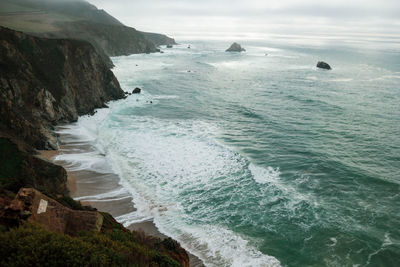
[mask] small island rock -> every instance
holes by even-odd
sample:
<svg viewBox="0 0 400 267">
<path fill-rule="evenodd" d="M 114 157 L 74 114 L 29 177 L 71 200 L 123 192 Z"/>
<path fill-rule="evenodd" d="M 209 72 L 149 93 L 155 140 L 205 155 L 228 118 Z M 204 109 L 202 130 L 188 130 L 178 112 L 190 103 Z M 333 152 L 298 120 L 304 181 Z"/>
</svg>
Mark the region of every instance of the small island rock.
<svg viewBox="0 0 400 267">
<path fill-rule="evenodd" d="M 225 51 L 228 52 L 239 52 L 246 51 L 245 49 L 241 47 L 241 45 L 235 42 L 236 43 L 234 43 Z"/>
<path fill-rule="evenodd" d="M 141 91 L 142 90 L 138 87 L 136 87 L 132 92 L 132 94 L 139 94 Z"/>
<path fill-rule="evenodd" d="M 331 66 L 327 63 L 322 61 L 319 61 L 317 64 L 317 68 L 323 68 L 321 69 L 331 70 Z"/>
</svg>

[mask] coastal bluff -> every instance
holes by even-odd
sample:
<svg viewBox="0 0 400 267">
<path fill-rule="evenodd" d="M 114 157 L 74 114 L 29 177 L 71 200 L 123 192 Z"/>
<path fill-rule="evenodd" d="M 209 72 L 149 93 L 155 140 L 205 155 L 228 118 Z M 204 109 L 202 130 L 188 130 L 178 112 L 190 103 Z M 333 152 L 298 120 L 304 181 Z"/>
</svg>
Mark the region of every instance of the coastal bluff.
<svg viewBox="0 0 400 267">
<path fill-rule="evenodd" d="M 123 98 L 124 94 L 117 79 L 102 58 L 90 43 L 84 41 L 61 39 L 50 39 L 35 37 L 16 31 L 1 27 L 0 28 L 0 130 L 23 140 L 37 149 L 57 149 L 57 140 L 50 131 L 55 124 L 76 121 L 78 116 L 91 113 L 97 108 L 105 107 L 105 102 Z"/>
<path fill-rule="evenodd" d="M 105 102 L 126 97 L 118 81 L 104 60 L 90 43 L 85 41 L 62 39 L 51 39 L 36 37 L 2 27 L 0 28 L 0 266 L 62 266 L 66 264 L 70 266 L 189 266 L 189 258 L 187 252 L 175 241 L 170 238 L 163 239 L 146 235 L 142 232 L 130 231 L 120 224 L 109 214 L 81 204 L 70 197 L 67 185 L 67 173 L 65 169 L 37 155 L 37 149 L 57 149 L 57 138 L 52 130 L 56 124 L 76 121 L 80 115 L 92 114 L 96 108 L 107 107 Z"/>
</svg>

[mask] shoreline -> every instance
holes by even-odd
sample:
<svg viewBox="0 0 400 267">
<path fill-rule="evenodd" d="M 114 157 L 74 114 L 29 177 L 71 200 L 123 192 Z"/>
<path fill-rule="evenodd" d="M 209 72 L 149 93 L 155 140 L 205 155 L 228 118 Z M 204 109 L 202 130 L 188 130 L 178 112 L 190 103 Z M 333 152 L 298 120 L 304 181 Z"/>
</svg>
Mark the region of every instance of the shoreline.
<svg viewBox="0 0 400 267">
<path fill-rule="evenodd" d="M 69 150 L 78 149 L 82 151 L 86 151 L 84 146 L 78 148 L 72 144 L 66 144 L 60 146 L 59 150 L 38 150 L 39 154 L 38 156 L 44 159 L 61 166 L 67 171 L 67 187 L 69 191 L 69 195 L 74 199 L 79 201 L 84 205 L 88 205 L 93 207 L 100 211 L 109 213 L 115 218 L 128 214 L 135 211 L 134 204 L 131 197 L 127 192 L 119 183 L 119 176 L 111 173 L 104 174 L 88 170 L 68 170 L 68 163 L 65 161 L 55 161 L 56 156 L 68 153 Z M 168 236 L 160 232 L 152 220 L 144 220 L 146 221 L 135 222 L 125 227 L 132 231 L 142 231 L 147 235 L 164 239 Z M 187 251 L 190 262 L 190 266 L 201 267 L 205 266 L 203 262 L 196 256 Z M 104 198 L 98 198 L 98 196 L 103 194 Z"/>
</svg>

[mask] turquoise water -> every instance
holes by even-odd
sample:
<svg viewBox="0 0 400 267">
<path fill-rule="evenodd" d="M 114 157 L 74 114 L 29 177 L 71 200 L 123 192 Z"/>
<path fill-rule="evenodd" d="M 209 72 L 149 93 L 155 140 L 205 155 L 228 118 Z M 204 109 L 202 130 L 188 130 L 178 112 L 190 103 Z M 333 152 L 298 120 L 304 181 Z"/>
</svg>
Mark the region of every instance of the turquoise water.
<svg viewBox="0 0 400 267">
<path fill-rule="evenodd" d="M 165 50 L 165 54 L 139 55 L 113 58 L 115 65 L 114 72 L 125 90 L 130 91 L 138 85 L 144 92 L 110 104 L 109 110 L 101 110 L 93 117 L 80 119 L 78 123 L 80 131 L 91 135 L 94 143 L 101 153 L 105 154 L 112 169 L 120 175 L 122 184 L 132 193 L 137 211 L 118 218 L 127 225 L 136 221 L 152 219 L 161 231 L 179 240 L 185 248 L 201 258 L 208 266 L 398 266 L 400 257 L 400 58 L 398 47 L 349 45 L 331 46 L 326 45 L 300 46 L 255 42 L 243 43 L 248 52 L 239 54 L 222 52 L 229 46 L 229 42 L 190 42 L 192 49 L 188 49 L 186 44 Z M 314 68 L 319 60 L 324 60 L 333 66 L 332 72 Z"/>
</svg>

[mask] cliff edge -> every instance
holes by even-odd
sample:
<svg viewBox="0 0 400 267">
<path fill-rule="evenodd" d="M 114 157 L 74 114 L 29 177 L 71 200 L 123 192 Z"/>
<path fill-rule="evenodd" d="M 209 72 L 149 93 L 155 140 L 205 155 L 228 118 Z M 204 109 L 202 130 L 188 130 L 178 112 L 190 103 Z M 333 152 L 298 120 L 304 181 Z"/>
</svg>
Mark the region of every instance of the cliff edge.
<svg viewBox="0 0 400 267">
<path fill-rule="evenodd" d="M 57 140 L 51 133 L 52 126 L 58 123 L 75 121 L 81 115 L 92 113 L 96 108 L 105 107 L 105 102 L 122 98 L 124 94 L 115 76 L 90 43 L 76 40 L 38 38 L 5 28 L 0 27 L 0 130 L 9 134 L 20 138 L 37 149 L 57 149 Z"/>
<path fill-rule="evenodd" d="M 0 26 L 0 266 L 65 266 L 189 266 L 189 259 L 185 250 L 174 240 L 150 237 L 141 232 L 131 232 L 116 221 L 110 214 L 99 212 L 93 208 L 85 206 L 69 197 L 67 185 L 67 174 L 64 168 L 47 161 L 35 155 L 37 149 L 53 149 L 57 147 L 57 139 L 52 133 L 52 127 L 58 123 L 76 121 L 79 115 L 90 114 L 97 108 L 104 107 L 107 101 L 123 98 L 124 94 L 117 80 L 101 57 L 89 42 L 75 40 L 38 38 L 5 28 Z"/>
</svg>

